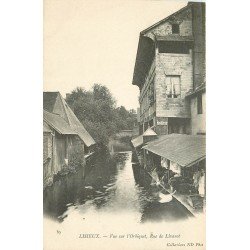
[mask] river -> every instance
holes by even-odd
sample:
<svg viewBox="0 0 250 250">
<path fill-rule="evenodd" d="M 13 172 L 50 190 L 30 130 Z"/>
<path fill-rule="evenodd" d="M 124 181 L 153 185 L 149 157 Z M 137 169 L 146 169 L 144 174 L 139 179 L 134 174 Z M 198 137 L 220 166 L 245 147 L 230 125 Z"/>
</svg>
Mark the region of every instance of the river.
<svg viewBox="0 0 250 250">
<path fill-rule="evenodd" d="M 44 216 L 57 220 L 62 223 L 68 219 L 73 218 L 73 214 L 77 213 L 79 218 L 84 220 L 93 215 L 101 221 L 107 214 L 123 216 L 138 223 L 164 221 L 171 221 L 182 220 L 191 217 L 189 211 L 175 199 L 167 203 L 160 203 L 157 198 L 159 193 L 157 189 L 149 184 L 150 180 L 147 174 L 138 173 L 139 166 L 132 163 L 132 151 L 115 153 L 111 158 L 108 154 L 97 154 L 87 165 L 88 170 L 84 177 L 82 168 L 77 173 L 62 177 L 55 182 L 53 186 L 49 187 L 44 190 Z"/>
</svg>

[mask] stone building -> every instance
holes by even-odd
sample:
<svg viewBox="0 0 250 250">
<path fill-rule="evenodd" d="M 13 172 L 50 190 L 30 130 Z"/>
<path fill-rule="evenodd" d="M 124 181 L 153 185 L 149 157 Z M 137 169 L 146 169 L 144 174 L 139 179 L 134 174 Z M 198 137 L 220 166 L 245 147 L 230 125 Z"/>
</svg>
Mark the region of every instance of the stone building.
<svg viewBox="0 0 250 250">
<path fill-rule="evenodd" d="M 174 133 L 188 134 L 201 133 L 205 133 L 204 129 L 196 128 L 204 117 L 201 118 L 199 113 L 195 115 L 191 113 L 196 111 L 194 108 L 199 97 L 199 104 L 201 99 L 198 89 L 205 85 L 205 3 L 189 2 L 188 5 L 159 22 L 144 30 L 140 34 L 132 84 L 139 86 L 140 94 L 139 100 L 140 104 L 139 120 L 140 134 L 142 134 L 150 127 L 159 135 Z M 205 89 L 203 87 L 203 94 Z"/>
<path fill-rule="evenodd" d="M 186 6 L 164 19 L 141 32 L 139 37 L 139 41 L 132 84 L 139 86 L 140 92 L 139 100 L 140 106 L 138 114 L 139 131 L 140 135 L 132 140 L 133 149 L 140 166 L 145 171 L 152 177 L 152 184 L 158 183 L 170 193 L 174 190 L 174 197 L 184 205 L 191 213 L 195 214 L 205 207 L 206 139 L 206 88 L 205 73 L 206 69 L 205 62 L 205 3 L 189 2 Z"/>
</svg>

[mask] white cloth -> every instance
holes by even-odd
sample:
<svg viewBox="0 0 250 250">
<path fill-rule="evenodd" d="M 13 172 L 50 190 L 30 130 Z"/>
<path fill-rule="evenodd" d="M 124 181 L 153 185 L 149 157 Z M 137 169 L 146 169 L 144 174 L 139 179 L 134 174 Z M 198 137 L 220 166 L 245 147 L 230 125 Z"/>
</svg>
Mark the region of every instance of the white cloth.
<svg viewBox="0 0 250 250">
<path fill-rule="evenodd" d="M 161 158 L 161 166 L 164 168 L 168 169 L 167 160 L 166 158 L 162 157 Z"/>
<path fill-rule="evenodd" d="M 155 169 L 151 172 L 152 180 L 150 185 L 159 185 L 160 184 L 160 180 L 158 175 L 156 169 Z"/>
<path fill-rule="evenodd" d="M 170 170 L 171 170 L 175 173 L 179 175 L 181 174 L 181 170 L 180 166 L 176 163 L 172 162 L 170 162 Z"/>
<path fill-rule="evenodd" d="M 203 196 L 205 195 L 205 176 L 203 176 L 205 175 L 201 176 L 199 182 L 199 186 L 198 190 L 200 195 Z"/>
</svg>

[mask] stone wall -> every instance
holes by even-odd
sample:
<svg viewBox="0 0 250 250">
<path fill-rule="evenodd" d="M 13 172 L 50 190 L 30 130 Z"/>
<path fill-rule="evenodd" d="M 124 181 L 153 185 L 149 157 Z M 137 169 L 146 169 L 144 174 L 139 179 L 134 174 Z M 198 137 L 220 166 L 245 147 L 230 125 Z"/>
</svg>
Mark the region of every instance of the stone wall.
<svg viewBox="0 0 250 250">
<path fill-rule="evenodd" d="M 157 54 L 156 59 L 156 74 L 155 78 L 156 98 L 156 117 L 177 117 L 190 118 L 190 109 L 188 104 L 185 100 L 185 96 L 188 91 L 192 90 L 193 86 L 192 53 L 191 55 L 191 51 L 189 54 L 169 54 L 161 53 Z M 180 76 L 181 92 L 181 96 L 178 98 L 167 98 L 166 91 L 166 84 L 165 80 L 167 75 L 173 75 Z"/>
</svg>

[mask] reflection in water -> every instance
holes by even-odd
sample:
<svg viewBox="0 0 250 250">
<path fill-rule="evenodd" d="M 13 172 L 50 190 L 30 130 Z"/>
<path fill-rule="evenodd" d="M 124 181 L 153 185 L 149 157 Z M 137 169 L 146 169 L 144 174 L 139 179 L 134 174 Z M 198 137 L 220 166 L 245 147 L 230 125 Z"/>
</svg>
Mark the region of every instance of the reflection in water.
<svg viewBox="0 0 250 250">
<path fill-rule="evenodd" d="M 169 221 L 179 219 L 187 218 L 191 215 L 186 208 L 182 206 L 179 202 L 174 199 L 171 202 L 162 204 L 158 202 L 159 189 L 150 186 L 150 177 L 136 165 L 131 162 L 132 152 L 124 152 L 120 153 L 116 153 L 112 159 L 107 154 L 101 154 L 94 159 L 88 167 L 87 175 L 83 176 L 83 171 L 79 170 L 76 174 L 72 174 L 62 178 L 54 183 L 53 187 L 48 187 L 44 192 L 44 215 L 64 221 L 66 217 L 72 215 L 76 209 L 84 217 L 91 213 L 97 213 L 99 217 L 103 214 L 113 214 L 127 215 L 135 221 L 139 222 L 152 221 Z"/>
</svg>

